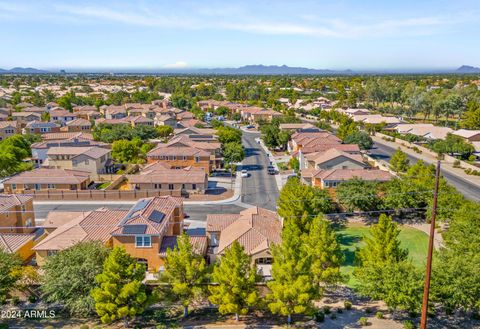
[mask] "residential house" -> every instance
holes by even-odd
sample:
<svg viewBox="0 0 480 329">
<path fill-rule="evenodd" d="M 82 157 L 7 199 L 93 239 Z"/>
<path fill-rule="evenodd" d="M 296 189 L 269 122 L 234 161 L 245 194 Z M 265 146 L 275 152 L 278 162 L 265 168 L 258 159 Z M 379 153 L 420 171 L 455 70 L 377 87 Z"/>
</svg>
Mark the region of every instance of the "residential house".
<svg viewBox="0 0 480 329">
<path fill-rule="evenodd" d="M 167 125 L 175 129 L 177 125 L 177 120 L 175 117 L 165 114 L 159 114 L 154 117 L 154 125 L 156 126 L 160 126 Z"/>
<path fill-rule="evenodd" d="M 104 111 L 104 115 L 106 119 L 122 119 L 126 117 L 127 115 L 126 109 L 122 106 L 108 106 Z"/>
<path fill-rule="evenodd" d="M 37 113 L 41 115 L 44 113 L 48 112 L 47 108 L 45 107 L 41 107 L 34 106 L 30 107 L 27 107 L 21 110 L 24 112 L 30 112 Z"/>
<path fill-rule="evenodd" d="M 60 126 L 56 123 L 52 122 L 36 121 L 30 121 L 32 122 L 28 122 L 23 130 L 23 133 L 36 134 L 42 134 L 56 132 L 60 132 Z"/>
<path fill-rule="evenodd" d="M 315 130 L 319 131 L 321 130 L 313 125 L 314 124 L 309 123 L 281 123 L 279 126 L 280 130 L 285 131 L 293 132 L 297 132 L 307 130 Z"/>
<path fill-rule="evenodd" d="M 1 141 L 16 134 L 20 133 L 19 124 L 15 121 L 0 121 L 0 141 Z"/>
<path fill-rule="evenodd" d="M 77 118 L 81 118 L 89 121 L 96 120 L 102 117 L 102 115 L 101 113 L 97 111 L 87 110 L 81 110 L 74 113 L 77 115 Z"/>
<path fill-rule="evenodd" d="M 17 121 L 18 123 L 22 128 L 26 126 L 27 123 L 35 121 L 41 121 L 41 115 L 37 113 L 33 112 L 13 112 L 12 115 L 13 120 Z"/>
<path fill-rule="evenodd" d="M 273 118 L 277 117 L 281 117 L 282 115 L 281 113 L 270 109 L 265 109 L 257 107 L 249 107 L 241 109 L 241 115 L 243 120 L 248 122 L 251 123 L 257 123 L 261 121 L 271 122 Z"/>
<path fill-rule="evenodd" d="M 177 127 L 180 128 L 184 128 L 195 127 L 203 125 L 205 123 L 197 119 L 193 118 L 191 119 L 185 119 L 178 121 L 177 122 Z"/>
<path fill-rule="evenodd" d="M 33 248 L 36 252 L 38 266 L 44 266 L 46 258 L 79 242 L 94 241 L 99 241 L 110 247 L 121 246 L 140 263 L 145 263 L 149 271 L 155 271 L 162 270 L 167 249 L 173 249 L 176 244 L 176 239 L 178 235 L 182 234 L 184 225 L 184 215 L 182 198 L 167 197 L 155 197 L 138 200 L 129 211 L 119 210 L 111 210 L 103 208 L 93 211 L 81 213 L 78 217 L 58 223 L 52 225 L 62 224 L 48 234 L 48 236 Z M 205 255 L 207 246 L 207 236 L 191 236 L 190 240 L 195 251 L 201 255 Z"/>
<path fill-rule="evenodd" d="M 312 153 L 305 155 L 305 166 L 300 168 L 310 168 L 326 170 L 329 169 L 364 169 L 370 166 L 365 162 L 360 154 L 352 154 L 345 152 L 339 150 L 335 148 L 331 148 L 326 151 L 322 152 L 318 152 Z"/>
<path fill-rule="evenodd" d="M 45 141 L 52 140 L 70 140 L 76 138 L 85 140 L 89 140 L 93 141 L 94 139 L 93 135 L 91 133 L 83 132 L 60 132 L 58 133 L 47 133 L 42 135 L 42 139 Z"/>
<path fill-rule="evenodd" d="M 24 194 L 26 193 L 30 194 L 39 191 L 51 191 L 53 194 L 55 191 L 86 190 L 90 183 L 90 173 L 85 171 L 77 170 L 45 168 L 39 168 L 29 171 L 23 172 L 9 178 L 4 181 L 4 189 L 6 193 Z"/>
<path fill-rule="evenodd" d="M 371 114 L 370 110 L 366 109 L 356 108 L 349 108 L 345 109 L 338 109 L 339 112 L 344 114 L 350 117 L 360 116 L 364 116 L 369 115 Z"/>
<path fill-rule="evenodd" d="M 474 130 L 460 129 L 456 131 L 451 132 L 453 133 L 451 134 L 461 137 L 467 141 L 472 142 L 480 142 L 480 130 Z"/>
<path fill-rule="evenodd" d="M 341 182 L 357 178 L 368 181 L 373 181 L 382 182 L 391 180 L 392 176 L 389 172 L 378 169 L 329 169 L 325 170 L 321 169 L 309 168 L 301 171 L 302 182 L 306 184 L 324 189 L 328 188 L 333 189 L 337 187 Z"/>
<path fill-rule="evenodd" d="M 453 129 L 447 127 L 443 127 L 435 126 L 431 124 L 403 124 L 398 126 L 394 129 L 398 132 L 402 134 L 409 134 L 418 136 L 427 140 L 432 140 L 445 139 L 448 133 L 453 133 Z"/>
<path fill-rule="evenodd" d="M 272 244 L 279 244 L 281 240 L 282 223 L 276 212 L 257 207 L 242 210 L 239 214 L 211 214 L 207 215 L 207 226 L 206 230 L 209 247 L 208 253 L 212 263 L 216 258 L 221 257 L 228 248 L 237 240 L 244 249 L 247 255 L 251 257 L 252 261 L 256 266 L 259 274 L 267 278 L 271 276 L 271 266 L 273 259 L 270 249 Z"/>
<path fill-rule="evenodd" d="M 135 116 L 131 117 L 128 117 L 124 119 L 129 121 L 132 127 L 136 127 L 141 125 L 146 126 L 153 126 L 155 121 L 147 117 L 141 116 Z"/>
<path fill-rule="evenodd" d="M 288 145 L 288 149 L 291 153 L 308 147 L 312 148 L 318 145 L 337 145 L 343 142 L 336 136 L 328 132 L 324 131 L 319 131 L 317 132 L 301 132 L 295 133 L 291 136 L 291 140 Z"/>
<path fill-rule="evenodd" d="M 62 109 L 54 109 L 49 112 L 50 116 L 50 121 L 53 122 L 58 122 L 62 127 L 66 125 L 68 123 L 67 122 L 75 120 L 77 118 L 77 114 L 69 112 L 69 111 Z"/>
<path fill-rule="evenodd" d="M 208 186 L 208 178 L 207 174 L 202 168 L 196 167 L 188 167 L 180 169 L 174 169 L 162 162 L 156 162 L 147 165 L 141 170 L 139 174 L 127 176 L 131 188 L 137 190 L 149 190 L 180 191 L 183 193 L 204 193 Z"/>
<path fill-rule="evenodd" d="M 35 244 L 36 234 L 20 233 L 0 233 L 0 248 L 3 252 L 15 254 L 21 259 L 24 264 L 29 262 L 33 258 L 34 254 L 33 248 Z"/>
<path fill-rule="evenodd" d="M 90 132 L 91 130 L 92 125 L 90 121 L 82 118 L 77 118 L 77 119 L 70 121 L 66 123 L 66 131 L 71 132 Z"/>
<path fill-rule="evenodd" d="M 399 119 L 395 117 L 389 116 L 383 116 L 379 114 L 362 114 L 358 115 L 353 115 L 351 116 L 354 122 L 360 122 L 366 124 L 378 125 L 379 124 L 385 124 L 385 129 L 391 129 L 395 127 L 397 125 L 402 123 L 403 122 Z"/>
<path fill-rule="evenodd" d="M 88 146 L 86 147 L 50 147 L 47 153 L 47 158 L 44 164 L 47 167 L 61 169 L 72 169 L 85 171 L 95 175 L 109 173 L 112 167 L 111 150 L 105 148 L 94 146 Z"/>
<path fill-rule="evenodd" d="M 41 226 L 47 236 L 58 228 L 66 224 L 72 220 L 77 218 L 85 214 L 85 211 L 50 211 L 45 218 Z"/>
<path fill-rule="evenodd" d="M 35 214 L 33 210 L 33 197 L 28 195 L 16 194 L 0 194 L 0 233 L 32 233 L 35 226 Z"/>
</svg>

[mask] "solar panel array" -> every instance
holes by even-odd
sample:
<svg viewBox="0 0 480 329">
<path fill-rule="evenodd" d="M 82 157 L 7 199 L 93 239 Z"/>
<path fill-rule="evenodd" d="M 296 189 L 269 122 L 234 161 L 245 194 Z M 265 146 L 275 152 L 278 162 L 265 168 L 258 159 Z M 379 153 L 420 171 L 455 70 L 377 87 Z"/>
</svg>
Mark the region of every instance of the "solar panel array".
<svg viewBox="0 0 480 329">
<path fill-rule="evenodd" d="M 145 233 L 147 229 L 147 225 L 146 225 L 140 224 L 142 225 L 127 225 L 123 227 L 122 233 L 125 234 L 143 234 Z"/>
</svg>

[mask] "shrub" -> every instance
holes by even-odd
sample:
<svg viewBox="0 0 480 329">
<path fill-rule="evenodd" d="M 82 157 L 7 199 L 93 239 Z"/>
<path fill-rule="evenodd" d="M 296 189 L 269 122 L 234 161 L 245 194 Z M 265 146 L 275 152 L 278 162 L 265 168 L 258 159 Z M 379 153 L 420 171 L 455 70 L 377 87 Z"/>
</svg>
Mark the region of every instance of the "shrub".
<svg viewBox="0 0 480 329">
<path fill-rule="evenodd" d="M 8 329 L 9 328 L 8 324 L 4 324 L 0 323 L 0 329 Z"/>
<path fill-rule="evenodd" d="M 347 310 L 351 310 L 352 308 L 352 303 L 349 301 L 344 301 L 344 308 Z"/>
<path fill-rule="evenodd" d="M 167 329 L 167 326 L 164 324 L 157 324 L 155 328 L 158 329 Z"/>
<path fill-rule="evenodd" d="M 14 305 L 18 305 L 20 302 L 20 300 L 18 296 L 13 296 L 11 300 L 11 304 Z"/>
<path fill-rule="evenodd" d="M 343 314 L 343 309 L 339 307 L 338 309 L 337 307 L 337 313 L 341 314 L 342 312 Z"/>
<path fill-rule="evenodd" d="M 383 313 L 381 311 L 377 311 L 379 312 L 376 312 L 375 317 L 378 319 L 383 319 L 384 317 Z"/>
<path fill-rule="evenodd" d="M 31 303 L 35 303 L 37 301 L 37 297 L 35 295 L 31 295 L 28 297 L 28 301 Z"/>
<path fill-rule="evenodd" d="M 361 317 L 358 322 L 360 326 L 368 326 L 369 324 L 368 319 L 365 317 Z"/>
<path fill-rule="evenodd" d="M 406 320 L 404 321 L 403 322 L 403 328 L 406 329 L 415 329 L 415 326 L 411 320 Z"/>
<path fill-rule="evenodd" d="M 330 314 L 331 312 L 331 307 L 329 306 L 325 306 L 324 305 L 323 310 L 325 314 Z"/>
<path fill-rule="evenodd" d="M 336 314 L 334 313 L 333 312 L 330 316 L 331 319 L 334 320 L 337 318 Z"/>
<path fill-rule="evenodd" d="M 44 329 L 54 329 L 54 327 L 52 326 L 48 326 L 44 327 Z"/>
<path fill-rule="evenodd" d="M 316 312 L 315 312 L 314 316 L 314 320 L 317 322 L 323 322 L 325 318 L 325 315 L 323 311 L 319 310 Z"/>
<path fill-rule="evenodd" d="M 81 329 L 89 329 L 89 325 L 83 324 L 85 325 L 81 325 L 80 328 Z"/>
<path fill-rule="evenodd" d="M 453 167 L 458 168 L 459 168 L 461 163 L 460 160 L 455 160 L 453 164 Z"/>
<path fill-rule="evenodd" d="M 468 159 L 469 161 L 474 162 L 476 160 L 476 156 L 474 155 L 470 155 Z"/>
<path fill-rule="evenodd" d="M 369 314 L 373 313 L 372 312 L 371 308 L 367 307 L 365 310 L 365 313 Z"/>
</svg>

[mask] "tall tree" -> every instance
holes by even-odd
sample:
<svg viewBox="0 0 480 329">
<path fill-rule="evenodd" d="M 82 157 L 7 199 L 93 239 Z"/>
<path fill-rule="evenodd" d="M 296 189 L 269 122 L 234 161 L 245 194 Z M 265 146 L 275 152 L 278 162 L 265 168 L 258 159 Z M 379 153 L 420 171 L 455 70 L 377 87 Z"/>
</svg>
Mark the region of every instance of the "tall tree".
<svg viewBox="0 0 480 329">
<path fill-rule="evenodd" d="M 18 278 L 19 280 L 21 262 L 20 258 L 14 254 L 8 253 L 2 249 L 0 249 L 0 300 L 4 300 L 4 299 L 9 292 L 14 286 Z"/>
<path fill-rule="evenodd" d="M 180 302 L 184 307 L 184 316 L 188 316 L 188 307 L 196 298 L 200 296 L 203 291 L 202 287 L 205 283 L 206 275 L 206 268 L 205 259 L 200 255 L 195 254 L 188 235 L 184 233 L 177 238 L 178 243 L 173 250 L 167 249 L 167 256 L 165 260 L 165 270 L 160 277 L 161 281 L 167 282 L 169 286 L 167 294 L 169 298 Z"/>
<path fill-rule="evenodd" d="M 63 304 L 72 315 L 88 316 L 94 311 L 94 301 L 89 292 L 94 288 L 99 286 L 94 278 L 102 272 L 102 266 L 105 260 L 108 255 L 109 251 L 104 245 L 98 242 L 84 242 L 75 245 L 62 251 L 55 255 L 47 258 L 45 266 L 43 268 L 44 273 L 41 287 L 44 297 L 47 302 Z"/>
<path fill-rule="evenodd" d="M 324 219 L 323 216 L 316 216 L 313 221 L 308 236 L 305 236 L 306 241 L 305 245 L 310 264 L 310 272 L 313 278 L 313 282 L 319 290 L 318 296 L 322 295 L 325 287 L 329 285 L 334 285 L 342 280 L 342 276 L 340 272 L 340 266 L 344 259 L 335 231 L 331 227 L 330 222 Z"/>
<path fill-rule="evenodd" d="M 371 137 L 370 137 L 368 133 L 359 131 L 357 131 L 347 135 L 344 140 L 344 143 L 349 144 L 356 144 L 358 145 L 360 149 L 365 150 L 371 149 L 373 145 L 373 141 Z"/>
<path fill-rule="evenodd" d="M 249 307 L 254 306 L 259 299 L 256 283 L 259 279 L 254 265 L 252 264 L 251 259 L 245 252 L 242 246 L 236 240 L 225 252 L 220 259 L 215 265 L 212 276 L 212 280 L 214 284 L 209 286 L 210 295 L 209 300 L 214 304 L 218 305 L 220 314 L 234 313 L 237 321 L 240 315 L 247 314 Z"/>
<path fill-rule="evenodd" d="M 310 224 L 314 217 L 320 214 L 329 212 L 332 208 L 331 198 L 328 191 L 309 186 L 302 184 L 298 178 L 290 178 L 281 190 L 278 202 L 278 214 L 286 221 L 292 221 L 297 225 L 302 233 L 309 232 Z"/>
<path fill-rule="evenodd" d="M 381 201 L 378 195 L 377 190 L 378 183 L 373 181 L 367 181 L 357 178 L 353 178 L 353 179 L 345 181 L 339 184 L 336 190 L 336 194 L 338 202 L 349 211 L 356 211 L 354 210 L 367 211 L 378 209 Z"/>
<path fill-rule="evenodd" d="M 273 280 L 266 283 L 272 292 L 267 296 L 268 302 L 268 306 L 272 313 L 282 315 L 288 317 L 288 323 L 291 323 L 291 318 L 293 314 L 302 314 L 309 310 L 312 306 L 312 300 L 316 297 L 319 290 L 313 282 L 312 274 L 310 271 L 310 263 L 304 247 L 302 247 L 302 233 L 299 227 L 290 222 L 286 222 L 282 232 L 282 240 L 281 244 L 270 247 L 274 261 L 272 265 L 272 274 Z"/>
<path fill-rule="evenodd" d="M 96 280 L 101 287 L 92 289 L 91 294 L 95 302 L 95 308 L 103 323 L 110 323 L 114 321 L 123 319 L 127 326 L 129 319 L 143 313 L 145 307 L 147 302 L 147 296 L 142 281 L 145 275 L 145 265 L 137 263 L 137 260 L 128 255 L 123 247 L 115 247 L 110 253 L 103 265 L 103 272 L 97 275 Z"/>
<path fill-rule="evenodd" d="M 390 161 L 389 160 L 390 168 L 390 169 L 398 173 L 401 173 L 406 172 L 409 166 L 409 160 L 406 154 L 399 147 L 392 155 Z"/>
</svg>

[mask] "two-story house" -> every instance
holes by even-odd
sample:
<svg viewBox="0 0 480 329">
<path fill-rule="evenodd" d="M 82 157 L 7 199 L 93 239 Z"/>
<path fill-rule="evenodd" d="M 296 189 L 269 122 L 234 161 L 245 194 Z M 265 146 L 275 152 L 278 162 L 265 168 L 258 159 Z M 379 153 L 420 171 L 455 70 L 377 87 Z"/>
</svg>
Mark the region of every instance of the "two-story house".
<svg viewBox="0 0 480 329">
<path fill-rule="evenodd" d="M 1 141 L 16 134 L 20 133 L 20 128 L 19 130 L 20 125 L 15 121 L 0 121 L 0 141 Z"/>
<path fill-rule="evenodd" d="M 77 115 L 66 110 L 62 109 L 54 109 L 49 112 L 50 116 L 50 121 L 59 123 L 62 127 L 66 125 L 69 121 L 74 121 L 77 117 Z"/>
<path fill-rule="evenodd" d="M 71 132 L 90 132 L 91 130 L 92 125 L 90 121 L 83 118 L 77 118 L 77 119 L 70 121 L 66 123 L 66 131 Z"/>
<path fill-rule="evenodd" d="M 27 123 L 24 129 L 23 128 L 24 133 L 35 134 L 42 134 L 56 132 L 60 132 L 60 126 L 56 123 L 52 122 L 36 121 L 32 121 L 28 123 Z"/>
<path fill-rule="evenodd" d="M 44 164 L 47 167 L 61 169 L 72 169 L 86 171 L 92 174 L 104 174 L 109 172 L 112 165 L 111 154 L 111 150 L 95 146 L 91 146 L 87 147 L 51 147 L 47 152 L 47 158 Z"/>
<path fill-rule="evenodd" d="M 16 194 L 0 194 L 0 232 L 5 233 L 29 233 L 33 232 L 33 227 L 35 227 L 35 215 L 33 209 L 33 197 L 28 195 Z"/>
</svg>

